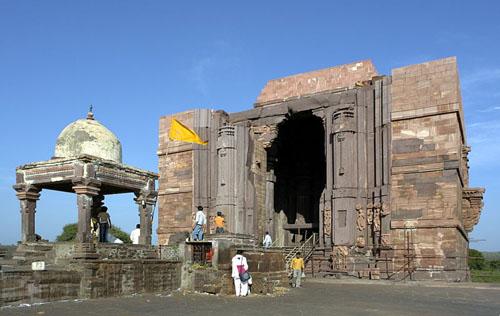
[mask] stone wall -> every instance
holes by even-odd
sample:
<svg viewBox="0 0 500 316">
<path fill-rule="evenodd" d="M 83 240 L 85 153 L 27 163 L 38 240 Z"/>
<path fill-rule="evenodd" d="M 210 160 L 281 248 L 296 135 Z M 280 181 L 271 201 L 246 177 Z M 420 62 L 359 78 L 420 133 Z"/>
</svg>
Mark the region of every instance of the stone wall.
<svg viewBox="0 0 500 316">
<path fill-rule="evenodd" d="M 145 293 L 171 291 L 180 288 L 180 283 L 181 263 L 161 260 L 103 260 L 83 263 L 82 276 L 83 274 L 81 297 L 94 298 L 125 295 L 136 293 Z"/>
<path fill-rule="evenodd" d="M 192 128 L 194 123 L 194 111 L 188 111 L 169 116 L 160 117 L 159 130 L 159 147 L 158 151 L 159 161 L 159 182 L 158 207 L 160 211 L 158 215 L 158 244 L 167 244 L 170 236 L 176 233 L 191 232 L 193 207 L 193 186 L 194 182 L 193 167 L 193 144 L 174 141 L 169 141 L 168 135 L 172 118 L 176 118 L 188 127 Z"/>
<path fill-rule="evenodd" d="M 462 213 L 462 189 L 468 184 L 463 182 L 464 167 L 462 163 L 462 148 L 465 142 L 462 108 L 457 67 L 455 57 L 394 69 L 392 73 L 392 184 L 391 199 L 392 219 L 391 224 L 394 255 L 400 259 L 400 267 L 404 264 L 402 258 L 408 254 L 414 257 L 411 263 L 422 277 L 426 276 L 436 278 L 437 274 L 444 278 L 457 279 L 465 279 L 466 275 L 467 236 L 463 228 Z"/>
<path fill-rule="evenodd" d="M 156 249 L 152 248 L 151 246 L 145 245 L 117 244 L 105 243 L 101 243 L 96 245 L 96 251 L 100 258 L 113 259 L 156 259 L 157 257 Z"/>
<path fill-rule="evenodd" d="M 290 76 L 269 81 L 263 89 L 257 99 L 255 106 L 259 107 L 297 97 L 344 88 L 353 88 L 357 82 L 370 80 L 377 75 L 377 71 L 370 60 L 362 61 L 324 69 Z"/>
<path fill-rule="evenodd" d="M 15 271 L 0 271 L 0 306 L 24 303 L 36 303 L 67 299 L 75 299 L 79 297 L 80 290 L 81 274 L 75 271 L 44 271 L 19 270 Z"/>
<path fill-rule="evenodd" d="M 277 287 L 288 287 L 288 280 L 287 273 L 284 269 L 284 264 L 283 253 L 280 251 L 270 251 L 248 250 L 243 254 L 247 259 L 249 267 L 249 271 L 252 277 L 252 293 L 265 295 L 274 293 Z M 230 252 L 230 256 L 219 256 L 218 269 L 210 268 L 193 269 L 189 267 L 186 267 L 184 284 L 185 288 L 196 291 L 217 294 L 234 295 L 234 287 L 233 280 L 231 276 L 231 266 L 230 261 L 235 252 L 234 247 Z"/>
<path fill-rule="evenodd" d="M 0 306 L 12 304 L 29 303 L 35 303 L 60 300 L 82 298 L 98 298 L 139 293 L 161 292 L 177 290 L 180 286 L 181 263 L 177 261 L 155 260 L 99 260 L 74 263 L 68 267 L 44 271 L 32 271 L 27 268 L 8 271 L 0 271 Z"/>
</svg>

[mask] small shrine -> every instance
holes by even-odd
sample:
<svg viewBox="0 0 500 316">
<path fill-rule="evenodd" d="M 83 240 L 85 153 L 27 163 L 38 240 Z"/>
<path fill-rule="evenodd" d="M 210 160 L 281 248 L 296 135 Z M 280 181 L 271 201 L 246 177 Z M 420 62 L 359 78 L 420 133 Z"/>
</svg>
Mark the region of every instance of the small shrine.
<svg viewBox="0 0 500 316">
<path fill-rule="evenodd" d="M 16 168 L 16 183 L 13 187 L 20 202 L 22 227 L 21 234 L 21 240 L 22 244 L 36 241 L 35 221 L 36 217 L 36 202 L 40 197 L 42 190 L 53 190 L 73 193 L 77 195 L 78 224 L 77 241 L 74 254 L 74 259 L 95 258 L 96 254 L 90 227 L 91 217 L 95 217 L 103 204 L 105 195 L 125 193 L 134 193 L 140 217 L 140 244 L 151 245 L 152 227 L 152 214 L 157 196 L 155 185 L 158 175 L 152 172 L 129 166 L 122 163 L 122 149 L 120 141 L 112 132 L 95 119 L 91 108 L 86 118 L 78 120 L 66 126 L 60 134 L 56 142 L 54 156 L 50 160 L 26 164 Z"/>
</svg>

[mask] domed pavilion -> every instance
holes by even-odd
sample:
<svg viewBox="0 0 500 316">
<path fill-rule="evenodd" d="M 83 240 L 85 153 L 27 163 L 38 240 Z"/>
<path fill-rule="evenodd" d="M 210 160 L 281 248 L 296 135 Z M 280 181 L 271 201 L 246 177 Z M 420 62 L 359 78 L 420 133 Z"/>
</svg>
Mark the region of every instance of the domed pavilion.
<svg viewBox="0 0 500 316">
<path fill-rule="evenodd" d="M 154 182 L 159 178 L 155 173 L 122 164 L 122 149 L 120 141 L 112 132 L 94 118 L 91 110 L 85 119 L 80 119 L 66 126 L 57 139 L 53 158 L 46 161 L 32 163 L 21 166 L 16 169 L 16 183 L 14 187 L 21 206 L 22 236 L 22 243 L 35 242 L 35 216 L 36 202 L 40 196 L 40 192 L 44 189 L 75 193 L 77 195 L 78 223 L 77 243 L 74 258 L 95 258 L 95 248 L 92 240 L 90 224 L 90 218 L 96 216 L 102 206 L 105 195 L 124 193 L 135 193 L 135 201 L 138 205 L 141 229 L 140 238 L 140 244 L 151 245 L 152 225 L 152 213 L 157 195 Z"/>
</svg>

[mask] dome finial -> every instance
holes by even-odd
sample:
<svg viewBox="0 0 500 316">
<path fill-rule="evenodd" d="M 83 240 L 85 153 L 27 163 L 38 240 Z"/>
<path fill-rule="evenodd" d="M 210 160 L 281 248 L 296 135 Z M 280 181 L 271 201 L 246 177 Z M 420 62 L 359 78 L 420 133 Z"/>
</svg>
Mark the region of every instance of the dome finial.
<svg viewBox="0 0 500 316">
<path fill-rule="evenodd" d="M 89 112 L 87 114 L 87 119 L 90 120 L 94 120 L 93 107 L 93 106 L 91 103 L 89 107 Z"/>
</svg>

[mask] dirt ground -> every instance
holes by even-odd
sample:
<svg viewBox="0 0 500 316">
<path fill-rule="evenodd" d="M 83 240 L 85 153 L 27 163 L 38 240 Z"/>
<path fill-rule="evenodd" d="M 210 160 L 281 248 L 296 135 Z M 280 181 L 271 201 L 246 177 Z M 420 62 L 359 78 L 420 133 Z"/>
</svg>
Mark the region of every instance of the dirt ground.
<svg viewBox="0 0 500 316">
<path fill-rule="evenodd" d="M 142 316 L 165 315 L 304 315 L 312 316 L 327 315 L 481 315 L 500 315 L 500 286 L 483 284 L 404 283 L 372 282 L 315 279 L 306 281 L 303 288 L 293 289 L 281 296 L 251 296 L 243 298 L 197 294 L 184 295 L 179 293 L 156 295 L 152 294 L 113 298 L 48 303 L 28 306 L 4 307 L 0 309 L 0 315 L 35 315 L 60 316 L 73 315 L 126 316 L 138 315 Z"/>
</svg>

